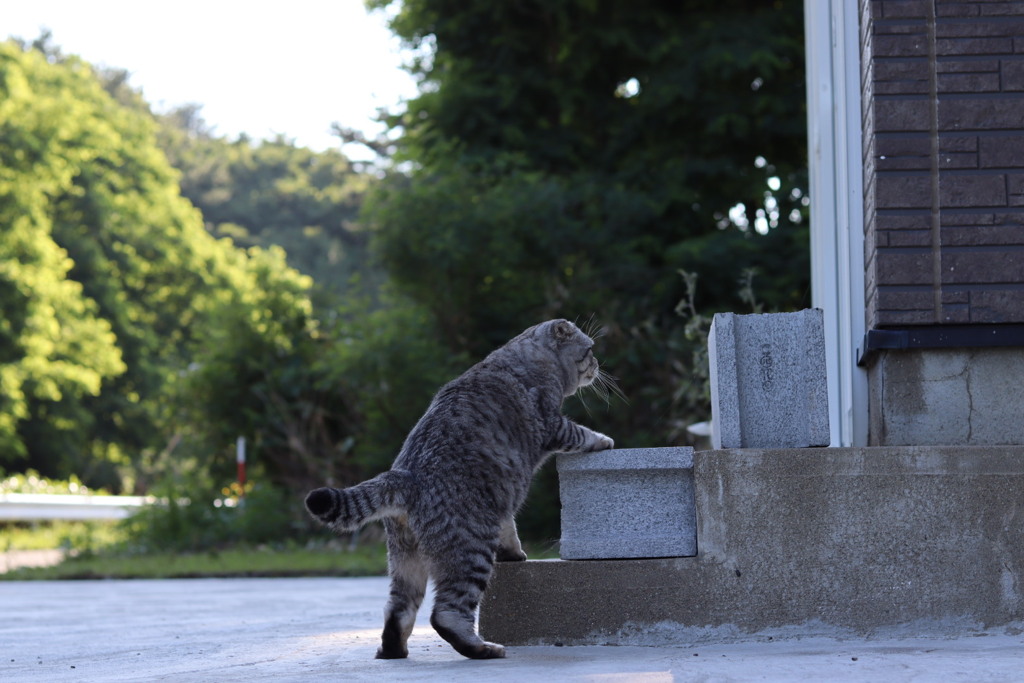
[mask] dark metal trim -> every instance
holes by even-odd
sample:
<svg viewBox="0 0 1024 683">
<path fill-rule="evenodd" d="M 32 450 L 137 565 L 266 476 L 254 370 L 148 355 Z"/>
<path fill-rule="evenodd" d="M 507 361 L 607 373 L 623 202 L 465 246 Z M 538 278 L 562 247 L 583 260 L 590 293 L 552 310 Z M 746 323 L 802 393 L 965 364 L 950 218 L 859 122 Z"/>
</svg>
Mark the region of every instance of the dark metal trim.
<svg viewBox="0 0 1024 683">
<path fill-rule="evenodd" d="M 868 330 L 858 354 L 857 365 L 866 366 L 879 351 L 922 349 L 1010 347 L 1024 347 L 1024 324 L 990 324 L 988 325 L 942 325 L 918 326 L 899 329 L 884 328 Z"/>
</svg>

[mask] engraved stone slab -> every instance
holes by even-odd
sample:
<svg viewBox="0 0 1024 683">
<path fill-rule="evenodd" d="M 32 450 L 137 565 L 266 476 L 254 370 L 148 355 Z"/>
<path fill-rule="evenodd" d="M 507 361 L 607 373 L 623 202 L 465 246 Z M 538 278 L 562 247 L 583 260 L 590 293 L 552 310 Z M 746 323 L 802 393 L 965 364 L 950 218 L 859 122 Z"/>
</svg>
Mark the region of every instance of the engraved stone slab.
<svg viewBox="0 0 1024 683">
<path fill-rule="evenodd" d="M 562 507 L 560 555 L 566 560 L 696 556 L 696 524 L 693 481 L 693 449 L 688 447 L 671 448 L 623 449 L 581 454 L 560 454 L 557 459 Z"/>
<path fill-rule="evenodd" d="M 828 446 L 830 441 L 823 317 L 822 309 L 806 309 L 800 312 L 744 315 L 721 313 L 714 316 L 708 341 L 712 406 L 712 448 L 794 448 Z"/>
</svg>

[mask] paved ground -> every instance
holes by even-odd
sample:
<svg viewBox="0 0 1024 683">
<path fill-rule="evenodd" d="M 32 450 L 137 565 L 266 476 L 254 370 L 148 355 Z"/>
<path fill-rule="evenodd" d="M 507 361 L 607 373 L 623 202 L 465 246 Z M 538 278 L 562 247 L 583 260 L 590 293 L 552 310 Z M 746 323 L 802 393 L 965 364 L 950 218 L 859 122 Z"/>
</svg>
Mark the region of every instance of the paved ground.
<svg viewBox="0 0 1024 683">
<path fill-rule="evenodd" d="M 465 660 L 448 647 L 427 625 L 425 610 L 411 640 L 411 657 L 402 661 L 374 661 L 386 588 L 385 578 L 323 579 L 309 578 L 140 581 L 0 582 L 0 681 L 302 681 L 480 681 L 850 681 L 1024 681 L 1024 635 L 1017 629 L 1001 629 L 954 639 L 906 639 L 875 641 L 815 639 L 756 641 L 730 644 L 668 647 L 510 647 L 508 659 L 479 662 Z"/>
</svg>

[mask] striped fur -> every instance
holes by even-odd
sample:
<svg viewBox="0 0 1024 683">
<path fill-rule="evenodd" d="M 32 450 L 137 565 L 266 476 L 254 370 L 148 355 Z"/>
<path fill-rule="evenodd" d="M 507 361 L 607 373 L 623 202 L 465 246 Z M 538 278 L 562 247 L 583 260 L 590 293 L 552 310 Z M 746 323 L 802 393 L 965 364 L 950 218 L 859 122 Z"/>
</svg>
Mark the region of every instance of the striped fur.
<svg viewBox="0 0 1024 683">
<path fill-rule="evenodd" d="M 351 530 L 371 520 L 383 520 L 387 534 L 391 587 L 378 659 L 407 657 L 406 643 L 430 577 L 435 583 L 435 598 L 431 624 L 458 652 L 469 658 L 504 657 L 504 647 L 483 641 L 474 631 L 475 613 L 496 561 L 513 561 L 526 559 L 515 531 L 514 516 L 526 497 L 533 474 L 553 452 L 590 452 L 614 447 L 611 438 L 575 423 L 561 414 L 562 400 L 599 378 L 598 364 L 592 353 L 593 340 L 568 321 L 555 319 L 530 328 L 441 389 L 408 436 L 390 471 L 347 489 L 320 488 L 310 493 L 305 502 L 312 515 L 335 530 Z"/>
<path fill-rule="evenodd" d="M 368 522 L 403 513 L 406 505 L 405 491 L 409 486 L 411 477 L 406 470 L 390 470 L 358 485 L 346 489 L 326 488 L 317 489 L 309 493 L 306 499 L 307 510 L 317 519 L 334 530 L 341 532 L 354 530 Z"/>
</svg>

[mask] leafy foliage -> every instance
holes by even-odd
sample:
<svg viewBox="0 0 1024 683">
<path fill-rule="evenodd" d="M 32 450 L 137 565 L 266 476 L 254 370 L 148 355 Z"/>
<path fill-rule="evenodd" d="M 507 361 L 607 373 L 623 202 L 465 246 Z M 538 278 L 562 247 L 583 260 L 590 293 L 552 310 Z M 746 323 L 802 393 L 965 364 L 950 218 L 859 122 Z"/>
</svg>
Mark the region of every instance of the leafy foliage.
<svg viewBox="0 0 1024 683">
<path fill-rule="evenodd" d="M 253 411 L 277 409 L 268 400 L 259 401 L 261 374 L 250 371 L 257 361 L 273 374 L 282 359 L 316 340 L 309 296 L 310 280 L 287 266 L 281 249 L 241 248 L 207 233 L 199 212 L 179 194 L 178 177 L 157 145 L 157 123 L 140 100 L 121 103 L 110 96 L 89 64 L 52 50 L 0 44 L 0 287 L 4 323 L 0 330 L 0 375 L 5 389 L 0 404 L 0 466 L 33 467 L 50 476 L 80 475 L 84 480 L 112 487 L 146 487 L 156 470 L 177 456 L 216 461 L 237 434 L 249 434 L 258 446 L 267 421 Z M 217 424 L 194 416 L 231 416 Z M 191 413 L 192 422 L 178 422 Z"/>
<path fill-rule="evenodd" d="M 85 486 L 77 476 L 72 476 L 67 480 L 54 480 L 43 477 L 36 471 L 30 469 L 24 473 L 14 474 L 0 480 L 0 493 L 49 494 L 95 494 L 104 495 L 108 492 L 101 490 L 92 490 Z"/>
<path fill-rule="evenodd" d="M 72 427 L 73 416 L 83 414 L 86 400 L 100 393 L 101 385 L 127 370 L 111 324 L 101 316 L 98 305 L 70 275 L 73 264 L 66 250 L 55 239 L 52 205 L 58 198 L 74 191 L 74 179 L 80 167 L 92 162 L 94 150 L 74 143 L 86 127 L 87 105 L 76 100 L 73 86 L 84 66 L 73 62 L 66 71 L 55 73 L 40 54 L 24 54 L 10 43 L 0 45 L 0 252 L 0 428 L 0 463 L 23 463 L 29 459 L 30 445 L 23 430 L 25 422 L 41 412 L 53 425 L 56 441 Z"/>
<path fill-rule="evenodd" d="M 133 553 L 165 552 L 169 550 L 188 552 L 220 549 L 235 544 L 257 545 L 288 537 L 297 516 L 297 502 L 280 490 L 264 483 L 250 488 L 243 500 L 231 489 L 224 492 L 203 490 L 194 486 L 165 485 L 156 488 L 166 502 L 147 506 L 124 521 L 125 539 L 124 550 Z"/>
<path fill-rule="evenodd" d="M 318 152 L 298 147 L 283 137 L 255 143 L 243 137 L 232 142 L 214 135 L 206 125 L 197 106 L 185 106 L 160 116 L 159 144 L 180 174 L 181 193 L 201 210 L 207 230 L 213 235 L 231 238 L 238 246 L 282 247 L 287 254 L 288 264 L 314 279 L 313 295 L 320 309 L 333 308 L 343 299 L 354 275 L 374 284 L 379 283 L 379 270 L 372 267 L 366 257 L 367 237 L 358 224 L 358 213 L 371 178 L 357 171 L 337 149 Z"/>
<path fill-rule="evenodd" d="M 755 271 L 758 295 L 769 309 L 806 306 L 808 286 L 807 252 L 802 4 L 794 1 L 692 0 L 680 2 L 593 0 L 506 3 L 403 0 L 390 25 L 418 55 L 409 68 L 420 80 L 422 94 L 388 119 L 401 132 L 398 167 L 372 197 L 367 216 L 374 226 L 374 247 L 398 287 L 432 313 L 450 350 L 477 357 L 531 323 L 555 315 L 605 324 L 602 355 L 631 401 L 588 418 L 628 447 L 686 441 L 685 424 L 709 417 L 699 369 L 691 364 L 703 341 L 676 308 L 688 294 L 679 269 L 700 278 L 693 311 L 744 310 L 740 280 Z M 371 8 L 388 8 L 391 0 L 371 0 Z"/>
<path fill-rule="evenodd" d="M 274 247 L 266 251 L 254 249 L 249 253 L 246 285 L 225 293 L 209 311 L 218 324 L 202 328 L 196 340 L 189 372 L 180 385 L 181 425 L 187 425 L 193 444 L 222 453 L 214 470 L 226 479 L 231 477 L 235 437 L 247 436 L 250 449 L 273 481 L 301 489 L 331 473 L 327 459 L 352 429 L 349 402 L 340 387 L 324 385 L 320 380 L 320 358 L 325 352 L 325 339 L 321 335 L 307 295 L 308 279 L 285 267 L 283 250 Z"/>
</svg>

